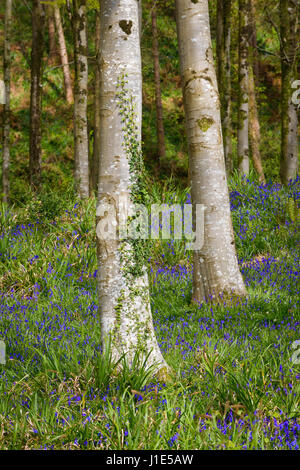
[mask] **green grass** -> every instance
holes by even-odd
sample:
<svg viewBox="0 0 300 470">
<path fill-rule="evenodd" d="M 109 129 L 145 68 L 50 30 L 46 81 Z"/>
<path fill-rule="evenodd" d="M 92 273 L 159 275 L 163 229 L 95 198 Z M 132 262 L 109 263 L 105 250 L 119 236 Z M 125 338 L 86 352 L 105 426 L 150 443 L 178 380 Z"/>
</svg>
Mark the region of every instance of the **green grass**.
<svg viewBox="0 0 300 470">
<path fill-rule="evenodd" d="M 274 185 L 263 188 L 252 182 L 241 182 L 236 176 L 231 182 L 233 219 L 241 267 L 249 293 L 245 299 L 231 298 L 215 304 L 191 305 L 191 259 L 179 242 L 153 245 L 149 266 L 153 318 L 160 347 L 174 374 L 169 383 L 158 382 L 136 357 L 134 366 L 129 368 L 124 359 L 121 371 L 108 354 L 100 354 L 100 327 L 97 313 L 95 236 L 94 231 L 95 200 L 75 203 L 71 193 L 65 200 L 49 192 L 32 205 L 17 209 L 2 208 L 0 221 L 2 233 L 0 240 L 0 338 L 7 343 L 7 363 L 0 366 L 0 449 L 77 449 L 277 449 L 299 448 L 300 365 L 292 363 L 291 343 L 299 339 L 299 242 L 297 221 L 292 219 L 291 202 L 299 193 L 299 182 L 285 190 Z M 175 192 L 170 181 L 168 187 L 152 186 L 152 200 L 157 201 L 164 195 L 164 202 L 179 201 L 185 203 L 187 192 Z"/>
</svg>

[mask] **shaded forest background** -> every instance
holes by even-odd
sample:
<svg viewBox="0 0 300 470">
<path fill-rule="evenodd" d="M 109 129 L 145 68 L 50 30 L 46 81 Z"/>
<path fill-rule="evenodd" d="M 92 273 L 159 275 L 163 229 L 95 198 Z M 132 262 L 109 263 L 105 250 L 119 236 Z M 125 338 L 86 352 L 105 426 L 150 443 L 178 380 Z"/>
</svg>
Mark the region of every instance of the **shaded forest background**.
<svg viewBox="0 0 300 470">
<path fill-rule="evenodd" d="M 185 188 L 188 184 L 188 157 L 177 42 L 174 1 L 158 1 L 157 18 L 162 100 L 166 150 L 165 156 L 158 167 L 154 72 L 152 44 L 151 9 L 151 2 L 144 1 L 143 8 L 142 42 L 143 80 L 143 153 L 150 180 L 158 174 L 161 180 L 176 179 L 176 183 Z M 65 98 L 63 76 L 57 44 L 55 58 L 50 56 L 48 27 L 46 21 L 45 34 L 45 49 L 43 61 L 42 147 L 42 192 L 44 196 L 50 192 L 74 194 L 73 171 L 74 162 L 73 117 L 73 104 L 68 104 Z M 279 180 L 280 156 L 280 104 L 281 82 L 279 24 L 279 11 L 277 2 L 264 0 L 257 3 L 256 25 L 257 29 L 257 73 L 255 77 L 261 134 L 261 156 L 266 179 Z M 12 56 L 11 71 L 11 203 L 18 205 L 30 204 L 33 200 L 29 182 L 28 157 L 29 151 L 30 57 L 32 37 L 31 14 L 30 4 L 25 1 L 14 2 L 13 13 L 11 51 Z M 88 121 L 90 153 L 92 159 L 94 123 L 93 113 L 96 59 L 95 52 L 95 2 L 90 1 L 88 13 L 88 58 L 89 70 Z M 238 65 L 238 14 L 237 1 L 232 5 L 232 108 L 234 167 L 237 168 Z M 70 19 L 64 2 L 59 2 L 68 52 L 73 84 L 74 82 L 73 37 Z M 216 56 L 216 0 L 209 1 L 214 56 Z M 4 39 L 4 21 L 0 23 L 0 54 L 3 55 Z M 0 10 L 1 20 L 4 19 L 5 3 L 1 1 Z"/>
</svg>

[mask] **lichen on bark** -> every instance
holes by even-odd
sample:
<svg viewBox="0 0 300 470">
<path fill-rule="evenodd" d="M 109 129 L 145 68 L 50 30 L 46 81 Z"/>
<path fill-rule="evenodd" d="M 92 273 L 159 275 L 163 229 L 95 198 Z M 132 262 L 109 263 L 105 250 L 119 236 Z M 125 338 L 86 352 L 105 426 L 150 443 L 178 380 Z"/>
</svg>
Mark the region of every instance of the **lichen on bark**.
<svg viewBox="0 0 300 470">
<path fill-rule="evenodd" d="M 207 132 L 210 127 L 214 124 L 214 120 L 212 118 L 208 117 L 204 117 L 202 118 L 197 120 L 197 123 L 199 127 L 202 132 Z"/>
</svg>

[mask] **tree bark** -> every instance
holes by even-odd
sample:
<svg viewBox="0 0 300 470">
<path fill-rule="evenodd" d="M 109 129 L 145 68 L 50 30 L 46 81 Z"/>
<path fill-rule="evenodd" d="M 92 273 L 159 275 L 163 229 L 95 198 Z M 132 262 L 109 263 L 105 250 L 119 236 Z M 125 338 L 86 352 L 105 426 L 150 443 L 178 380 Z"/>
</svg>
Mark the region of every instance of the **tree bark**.
<svg viewBox="0 0 300 470">
<path fill-rule="evenodd" d="M 93 158 L 91 166 L 91 185 L 93 190 L 97 191 L 98 183 L 99 162 L 100 154 L 100 141 L 101 137 L 100 130 L 100 39 L 101 35 L 100 24 L 100 11 L 96 11 L 96 25 L 95 29 L 96 37 L 96 55 L 95 78 L 95 87 L 94 91 L 95 95 L 94 108 L 94 129 L 93 152 Z"/>
<path fill-rule="evenodd" d="M 47 8 L 48 18 L 48 25 L 49 45 L 49 54 L 50 62 L 53 63 L 56 61 L 57 55 L 56 43 L 55 32 L 55 27 L 54 12 L 53 5 L 48 4 Z"/>
<path fill-rule="evenodd" d="M 257 106 L 256 100 L 255 89 L 255 84 L 253 71 L 252 64 L 249 69 L 249 132 L 251 153 L 254 167 L 258 175 L 259 182 L 265 184 L 265 179 L 264 172 L 261 159 L 260 148 L 260 143 L 261 137 Z"/>
<path fill-rule="evenodd" d="M 281 155 L 280 174 L 282 183 L 287 184 L 292 179 L 296 177 L 298 170 L 298 120 L 296 103 L 291 102 L 293 93 L 292 84 L 297 78 L 297 47 L 299 43 L 299 2 L 292 0 L 280 0 L 281 38 L 281 63 L 282 79 L 281 102 Z"/>
<path fill-rule="evenodd" d="M 217 74 L 220 97 L 221 105 L 221 113 L 223 136 L 225 161 L 228 174 L 232 173 L 233 169 L 232 135 L 231 110 L 231 0 L 218 0 L 217 7 Z"/>
<path fill-rule="evenodd" d="M 249 0 L 239 0 L 239 90 L 238 125 L 238 161 L 239 173 L 242 175 L 249 175 L 249 91 L 249 59 L 248 55 L 249 49 Z"/>
<path fill-rule="evenodd" d="M 44 36 L 43 36 L 45 21 L 45 14 L 44 9 L 39 0 L 33 0 L 32 17 L 32 40 L 31 63 L 31 84 L 30 107 L 30 134 L 29 157 L 29 164 L 30 184 L 34 190 L 38 190 L 41 182 L 41 129 L 42 95 L 42 63 L 44 44 Z"/>
<path fill-rule="evenodd" d="M 142 32 L 142 10 L 143 12 L 142 5 L 142 0 L 138 0 L 138 4 L 139 18 L 139 30 L 140 40 L 141 42 Z"/>
<path fill-rule="evenodd" d="M 60 11 L 58 6 L 55 6 L 54 10 L 54 14 L 59 43 L 59 47 L 61 62 L 63 70 L 66 99 L 68 103 L 73 103 L 74 98 L 73 97 L 72 83 L 71 80 L 69 63 L 67 50 L 66 46 L 64 33 L 62 24 L 61 19 Z"/>
<path fill-rule="evenodd" d="M 176 0 L 176 11 L 179 51 L 189 153 L 189 160 L 191 171 L 191 193 L 193 205 L 199 204 L 204 205 L 205 210 L 204 221 L 204 243 L 202 248 L 194 251 L 193 288 L 193 299 L 198 302 L 208 301 L 222 294 L 233 292 L 237 295 L 244 295 L 246 291 L 238 265 L 231 219 L 229 198 L 226 175 L 221 125 L 220 106 L 216 75 L 212 53 L 209 20 L 208 0 L 200 0 L 196 3 L 186 0 Z"/>
<path fill-rule="evenodd" d="M 142 81 L 139 33 L 139 23 L 138 4 L 136 0 L 102 0 L 100 12 L 101 22 L 101 67 L 100 120 L 101 132 L 97 214 L 98 288 L 102 346 L 106 349 L 110 337 L 112 355 L 116 359 L 125 353 L 130 364 L 135 354 L 140 352 L 143 359 L 147 358 L 147 364 L 154 366 L 159 375 L 165 373 L 168 369 L 159 348 L 153 327 L 149 295 L 148 274 L 142 263 L 139 267 L 139 256 L 131 240 L 111 239 L 100 239 L 98 229 L 99 225 L 105 220 L 106 203 L 117 210 L 117 217 L 121 217 L 121 212 L 119 195 L 123 195 L 129 207 L 130 212 L 134 199 L 134 192 L 140 180 L 139 165 L 141 154 Z M 120 109 L 122 102 L 122 95 L 127 104 L 126 111 Z M 134 115 L 125 116 L 133 103 Z M 134 153 L 128 153 L 127 145 L 131 143 Z M 128 273 L 128 266 L 132 267 Z"/>
<path fill-rule="evenodd" d="M 257 43 L 257 38 L 256 15 L 256 0 L 249 0 L 250 2 L 249 11 L 250 9 L 250 21 L 251 25 L 250 32 L 250 45 L 252 52 L 252 64 L 255 84 L 258 85 L 259 81 L 259 74 L 260 72 L 259 61 Z"/>
<path fill-rule="evenodd" d="M 88 141 L 87 118 L 88 73 L 87 50 L 86 8 L 86 0 L 73 0 L 73 21 L 74 43 L 75 76 L 74 99 L 74 123 L 75 179 L 77 186 L 78 195 L 82 198 L 87 198 L 89 195 L 89 158 Z"/>
<path fill-rule="evenodd" d="M 6 0 L 5 15 L 4 47 L 4 74 L 5 96 L 5 102 L 3 110 L 3 150 L 2 173 L 2 180 L 3 202 L 7 204 L 9 202 L 10 182 L 9 176 L 10 166 L 10 80 L 11 58 L 11 33 L 12 11 L 12 0 Z"/>
<path fill-rule="evenodd" d="M 156 113 L 157 120 L 156 122 L 157 126 L 158 156 L 158 167 L 160 164 L 161 160 L 165 157 L 166 153 L 165 144 L 165 138 L 163 120 L 163 110 L 161 94 L 160 74 L 159 53 L 158 38 L 157 21 L 157 17 L 156 0 L 153 6 L 151 15 L 152 17 L 152 30 L 153 46 L 154 68 L 155 91 Z"/>
<path fill-rule="evenodd" d="M 265 183 L 265 178 L 261 159 L 260 148 L 260 144 L 261 136 L 255 89 L 255 83 L 254 74 L 258 69 L 256 55 L 256 46 L 257 42 L 256 37 L 256 24 L 254 3 L 253 0 L 249 0 L 250 4 L 249 43 L 250 43 L 249 54 L 250 58 L 249 63 L 249 130 L 250 146 L 253 163 L 253 165 L 258 175 L 260 183 Z"/>
<path fill-rule="evenodd" d="M 218 85 L 220 94 L 223 88 L 224 70 L 224 61 L 225 63 L 224 57 L 225 53 L 224 42 L 224 0 L 217 0 L 217 17 L 216 40 L 216 44 L 217 66 L 217 71 L 216 69 Z"/>
</svg>

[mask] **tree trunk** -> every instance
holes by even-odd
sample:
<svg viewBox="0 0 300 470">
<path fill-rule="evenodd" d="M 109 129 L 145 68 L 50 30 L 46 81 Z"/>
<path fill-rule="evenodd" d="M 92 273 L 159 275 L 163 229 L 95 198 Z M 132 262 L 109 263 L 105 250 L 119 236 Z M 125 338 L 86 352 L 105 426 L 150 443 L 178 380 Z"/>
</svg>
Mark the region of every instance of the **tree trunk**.
<svg viewBox="0 0 300 470">
<path fill-rule="evenodd" d="M 71 83 L 70 69 L 69 65 L 68 56 L 65 40 L 61 19 L 59 7 L 55 6 L 54 13 L 57 32 L 58 36 L 60 56 L 63 70 L 66 99 L 68 103 L 73 103 L 74 97 L 73 99 L 72 81 Z"/>
<path fill-rule="evenodd" d="M 139 29 L 140 41 L 141 43 L 142 31 L 142 10 L 143 12 L 142 5 L 142 0 L 138 0 L 138 4 L 139 18 Z"/>
<path fill-rule="evenodd" d="M 232 136 L 231 111 L 231 0 L 218 0 L 217 7 L 217 74 L 220 97 L 221 105 L 221 113 L 223 136 L 225 161 L 228 174 L 230 174 L 233 170 Z"/>
<path fill-rule="evenodd" d="M 249 70 L 249 133 L 251 150 L 253 165 L 257 173 L 259 178 L 259 182 L 265 184 L 265 178 L 261 159 L 260 148 L 260 141 L 261 137 L 257 106 L 255 92 L 255 86 L 253 70 L 252 65 L 250 65 Z"/>
<path fill-rule="evenodd" d="M 217 78 L 220 95 L 223 89 L 224 69 L 224 61 L 225 63 L 224 57 L 225 53 L 224 44 L 224 0 L 217 0 L 217 17 L 216 40 L 216 46 L 217 64 L 217 68 L 216 72 L 217 74 Z"/>
<path fill-rule="evenodd" d="M 73 0 L 73 20 L 74 42 L 75 76 L 74 99 L 74 132 L 75 154 L 75 178 L 78 194 L 81 198 L 85 198 L 89 196 L 89 158 L 88 141 L 87 116 L 88 73 L 87 50 L 86 8 L 86 0 Z"/>
<path fill-rule="evenodd" d="M 250 23 L 251 21 L 250 30 L 250 45 L 252 52 L 252 64 L 255 84 L 258 85 L 259 81 L 259 75 L 260 71 L 259 66 L 259 62 L 257 44 L 257 39 L 256 16 L 256 0 L 249 0 L 250 2 L 249 10 L 250 12 Z"/>
<path fill-rule="evenodd" d="M 3 112 L 3 150 L 2 173 L 2 180 L 3 202 L 7 204 L 9 200 L 10 184 L 9 174 L 10 166 L 10 79 L 11 57 L 11 32 L 12 10 L 12 0 L 6 0 L 5 15 L 4 49 L 4 73 L 5 95 L 5 102 Z"/>
<path fill-rule="evenodd" d="M 250 45 L 249 52 L 250 50 L 249 71 L 249 128 L 250 146 L 253 163 L 253 165 L 258 175 L 260 183 L 265 183 L 265 178 L 261 159 L 260 148 L 260 144 L 261 136 L 255 89 L 254 73 L 257 68 L 257 58 L 255 61 L 257 39 L 256 41 L 256 33 L 255 12 L 253 0 L 250 0 L 250 18 L 249 31 L 250 39 L 249 41 Z"/>
<path fill-rule="evenodd" d="M 100 24 L 100 11 L 96 11 L 96 16 L 96 55 L 95 78 L 95 87 L 94 91 L 95 95 L 94 108 L 94 129 L 93 152 L 93 158 L 91 166 L 91 185 L 93 190 L 97 191 L 98 179 L 99 164 L 100 150 L 100 137 L 101 139 L 100 130 L 100 39 L 101 35 Z"/>
<path fill-rule="evenodd" d="M 49 45 L 49 55 L 50 61 L 51 63 L 55 63 L 57 55 L 56 44 L 55 32 L 55 28 L 54 13 L 53 6 L 49 4 L 47 7 L 48 19 L 48 25 Z"/>
<path fill-rule="evenodd" d="M 205 210 L 204 221 L 204 243 L 202 248 L 194 251 L 193 287 L 193 299 L 198 302 L 208 301 L 222 293 L 229 293 L 233 292 L 237 295 L 245 295 L 244 283 L 238 265 L 231 219 L 229 198 L 226 175 L 221 125 L 220 104 L 211 46 L 208 0 L 200 0 L 196 3 L 186 0 L 176 0 L 176 8 L 178 39 L 184 102 L 191 173 L 191 191 L 193 207 L 198 204 L 204 205 Z"/>
<path fill-rule="evenodd" d="M 238 159 L 239 173 L 242 175 L 249 175 L 249 138 L 248 134 L 249 130 L 249 63 L 248 64 L 249 59 L 248 55 L 249 49 L 249 34 L 248 30 L 249 24 L 249 0 L 239 0 L 239 97 L 238 120 Z"/>
<path fill-rule="evenodd" d="M 154 68 L 155 92 L 156 105 L 157 127 L 158 153 L 158 165 L 166 155 L 164 130 L 163 119 L 163 110 L 161 94 L 160 74 L 159 53 L 158 38 L 157 21 L 157 17 L 156 2 L 155 2 L 152 9 L 152 30 L 153 46 Z"/>
<path fill-rule="evenodd" d="M 99 226 L 105 219 L 108 204 L 117 210 L 115 218 L 121 217 L 120 194 L 124 197 L 130 211 L 141 181 L 141 128 L 142 106 L 142 85 L 138 5 L 136 0 L 102 0 L 100 12 L 101 22 L 101 81 L 100 106 L 101 120 L 100 165 L 98 189 L 97 220 L 98 280 L 99 308 L 100 312 L 102 347 L 106 348 L 110 337 L 113 357 L 118 358 L 125 353 L 130 364 L 135 354 L 140 352 L 144 360 L 148 355 L 147 364 L 154 365 L 159 375 L 166 373 L 168 368 L 159 349 L 153 326 L 149 296 L 148 275 L 141 257 L 143 253 L 136 250 L 133 240 L 110 239 L 99 236 Z M 134 105 L 134 115 L 131 109 Z"/>
<path fill-rule="evenodd" d="M 66 8 L 69 19 L 72 24 L 72 11 L 71 2 L 70 0 L 66 0 Z"/>
<path fill-rule="evenodd" d="M 281 161 L 280 174 L 282 183 L 287 184 L 292 179 L 296 177 L 298 170 L 298 126 L 297 105 L 292 100 L 293 89 L 292 84 L 297 78 L 297 49 L 299 41 L 299 28 L 298 24 L 299 18 L 299 7 L 294 0 L 280 0 L 281 36 L 281 68 L 282 72 L 281 111 Z"/>
<path fill-rule="evenodd" d="M 31 85 L 30 108 L 30 135 L 29 158 L 29 164 L 30 182 L 33 189 L 38 191 L 41 181 L 41 119 L 42 97 L 42 63 L 44 44 L 44 38 L 43 36 L 45 20 L 45 14 L 44 9 L 39 0 L 33 0 L 32 19 L 32 40 L 31 63 Z"/>
</svg>

